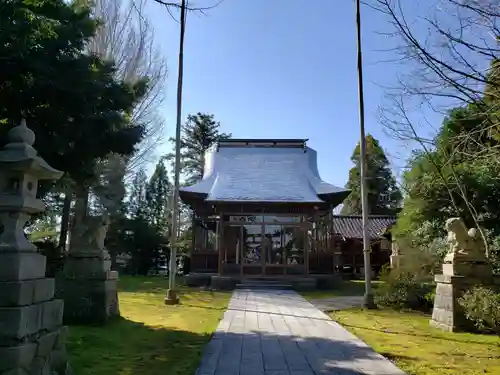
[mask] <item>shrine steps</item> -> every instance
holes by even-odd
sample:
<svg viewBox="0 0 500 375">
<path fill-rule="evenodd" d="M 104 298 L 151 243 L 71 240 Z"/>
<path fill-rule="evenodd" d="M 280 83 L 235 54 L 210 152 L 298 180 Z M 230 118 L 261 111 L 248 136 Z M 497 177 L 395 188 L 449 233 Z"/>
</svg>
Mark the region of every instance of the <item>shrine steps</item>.
<svg viewBox="0 0 500 375">
<path fill-rule="evenodd" d="M 240 284 L 236 284 L 236 289 L 253 289 L 266 290 L 270 289 L 275 290 L 289 290 L 293 289 L 293 285 L 282 280 L 275 280 L 261 279 L 251 278 L 249 279 L 242 279 Z"/>
</svg>

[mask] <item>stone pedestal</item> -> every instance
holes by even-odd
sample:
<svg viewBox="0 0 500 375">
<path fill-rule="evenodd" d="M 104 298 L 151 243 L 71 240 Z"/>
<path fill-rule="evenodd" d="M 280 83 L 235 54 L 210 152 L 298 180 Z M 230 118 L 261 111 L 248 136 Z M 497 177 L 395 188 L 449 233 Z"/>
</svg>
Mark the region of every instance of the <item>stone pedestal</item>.
<svg viewBox="0 0 500 375">
<path fill-rule="evenodd" d="M 45 278 L 46 258 L 26 239 L 23 229 L 31 214 L 43 211 L 45 205 L 35 197 L 39 179 L 59 179 L 62 173 L 51 168 L 39 157 L 33 147 L 34 135 L 24 122 L 9 132 L 9 142 L 0 153 L 0 220 L 4 228 L 0 236 L 0 375 L 65 375 L 71 373 L 66 354 L 65 343 L 67 328 L 62 326 L 63 314 L 63 300 L 54 299 L 54 279 Z"/>
<path fill-rule="evenodd" d="M 444 259 L 443 274 L 435 276 L 436 290 L 432 318 L 429 324 L 447 331 L 466 331 L 473 328 L 473 324 L 466 319 L 464 312 L 458 301 L 463 294 L 475 286 L 492 286 L 494 282 L 491 263 L 485 257 L 483 244 L 476 228 L 467 229 L 461 218 L 451 218 L 446 221 L 445 228 L 448 232 L 448 241 L 450 248 Z"/>
<path fill-rule="evenodd" d="M 54 279 L 44 278 L 45 272 L 45 256 L 35 253 L 17 253 L 6 251 L 1 251 L 0 257 L 0 375 L 20 374 L 25 375 L 66 374 L 70 373 L 66 355 L 65 343 L 67 327 L 62 327 L 63 317 L 63 300 L 54 299 Z"/>
<path fill-rule="evenodd" d="M 109 254 L 104 250 L 69 252 L 62 274 L 58 276 L 57 290 L 58 296 L 64 299 L 64 323 L 81 324 L 105 324 L 109 319 L 120 315 L 117 290 L 118 272 L 110 270 L 111 262 Z"/>
<path fill-rule="evenodd" d="M 435 275 L 436 291 L 432 316 L 430 323 L 431 325 L 446 331 L 452 332 L 461 331 L 467 331 L 473 328 L 473 324 L 465 318 L 463 310 L 458 303 L 458 299 L 468 290 L 477 285 L 481 285 L 488 286 L 493 284 L 493 280 L 490 278 L 483 279 L 479 277 L 471 277 L 451 275 Z"/>
</svg>

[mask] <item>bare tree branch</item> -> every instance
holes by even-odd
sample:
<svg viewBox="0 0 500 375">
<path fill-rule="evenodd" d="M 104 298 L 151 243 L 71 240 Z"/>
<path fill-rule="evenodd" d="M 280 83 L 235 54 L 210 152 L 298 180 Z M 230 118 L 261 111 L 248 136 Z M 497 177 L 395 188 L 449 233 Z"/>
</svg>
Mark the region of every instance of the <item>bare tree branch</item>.
<svg viewBox="0 0 500 375">
<path fill-rule="evenodd" d="M 224 0 L 217 0 L 214 4 L 207 6 L 201 7 L 191 6 L 187 5 L 185 9 L 186 11 L 197 12 L 204 14 L 205 11 L 213 9 L 220 5 Z M 167 9 L 174 8 L 178 10 L 182 9 L 181 8 L 181 4 L 176 2 L 171 2 L 160 0 L 152 0 L 155 2 L 161 5 L 166 7 Z"/>
<path fill-rule="evenodd" d="M 149 161 L 156 146 L 162 141 L 164 126 L 164 122 L 159 113 L 159 108 L 163 104 L 167 71 L 166 59 L 162 56 L 157 46 L 153 28 L 150 22 L 144 15 L 146 0 L 95 0 L 93 8 L 93 15 L 102 21 L 96 35 L 90 43 L 88 47 L 90 51 L 115 62 L 117 69 L 118 78 L 132 82 L 144 78 L 148 78 L 148 90 L 143 99 L 133 111 L 133 121 L 141 124 L 146 128 L 146 133 L 136 153 L 127 163 L 127 173 Z"/>
</svg>

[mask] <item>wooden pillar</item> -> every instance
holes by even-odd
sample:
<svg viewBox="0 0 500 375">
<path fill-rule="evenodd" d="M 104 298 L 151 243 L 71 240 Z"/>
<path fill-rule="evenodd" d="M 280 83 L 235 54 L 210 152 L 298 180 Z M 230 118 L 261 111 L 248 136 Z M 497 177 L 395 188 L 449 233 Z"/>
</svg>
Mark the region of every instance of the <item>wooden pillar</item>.
<svg viewBox="0 0 500 375">
<path fill-rule="evenodd" d="M 222 225 L 222 219 L 223 217 L 221 213 L 219 220 L 216 223 L 216 234 L 215 238 L 216 242 L 216 248 L 218 252 L 218 274 L 222 276 L 222 266 L 223 248 L 221 239 Z"/>
<path fill-rule="evenodd" d="M 304 216 L 305 224 L 303 227 L 304 233 L 304 256 L 305 276 L 309 275 L 309 239 L 308 235 L 309 225 L 307 219 L 308 218 Z"/>
<path fill-rule="evenodd" d="M 194 212 L 193 210 L 191 217 L 192 232 L 191 247 L 191 253 L 195 251 L 196 249 L 196 242 L 198 233 L 198 229 L 195 222 L 196 217 Z"/>
</svg>

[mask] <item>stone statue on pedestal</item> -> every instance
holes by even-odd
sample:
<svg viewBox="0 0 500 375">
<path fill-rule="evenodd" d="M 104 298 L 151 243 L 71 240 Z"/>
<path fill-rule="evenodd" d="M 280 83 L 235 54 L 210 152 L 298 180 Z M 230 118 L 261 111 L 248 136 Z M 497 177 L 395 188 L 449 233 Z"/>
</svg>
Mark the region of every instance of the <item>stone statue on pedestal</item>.
<svg viewBox="0 0 500 375">
<path fill-rule="evenodd" d="M 101 251 L 105 251 L 105 241 L 108 229 L 110 224 L 110 220 L 107 214 L 100 216 L 86 216 L 83 223 L 79 223 L 74 232 L 75 234 L 71 239 L 72 245 L 70 249 L 73 251 L 93 251 L 97 250 Z"/>
<path fill-rule="evenodd" d="M 105 323 L 111 318 L 119 315 L 119 308 L 117 290 L 117 281 L 118 275 L 116 271 L 111 271 L 111 257 L 105 247 L 105 241 L 110 222 L 106 209 L 104 214 L 99 216 L 85 216 L 74 221 L 74 225 L 70 241 L 70 247 L 62 274 L 58 281 L 58 291 L 65 301 L 65 308 L 64 315 L 65 321 L 78 324 L 97 323 Z"/>
<path fill-rule="evenodd" d="M 445 228 L 448 232 L 447 240 L 449 245 L 449 250 L 444 259 L 443 270 L 443 274 L 458 275 L 467 276 L 472 275 L 477 271 L 486 272 L 489 265 L 486 257 L 484 244 L 478 229 L 474 228 L 468 229 L 461 218 L 451 218 L 446 221 Z M 491 276 L 491 270 L 489 272 Z"/>
<path fill-rule="evenodd" d="M 468 230 L 461 218 L 451 218 L 446 221 L 445 227 L 448 232 L 448 236 L 447 239 L 450 246 L 449 250 L 444 259 L 444 263 L 452 263 L 454 260 L 459 259 L 472 261 L 485 260 L 485 254 L 483 241 L 477 228 L 472 228 Z"/>
<path fill-rule="evenodd" d="M 477 228 L 468 229 L 461 218 L 451 218 L 446 221 L 445 228 L 448 232 L 447 238 L 449 245 L 449 250 L 444 259 L 442 275 L 435 275 L 436 289 L 431 325 L 450 331 L 463 330 L 468 330 L 470 325 L 457 301 L 466 291 L 475 285 L 488 285 L 493 282 L 492 267 L 486 256 L 483 240 Z"/>
</svg>

